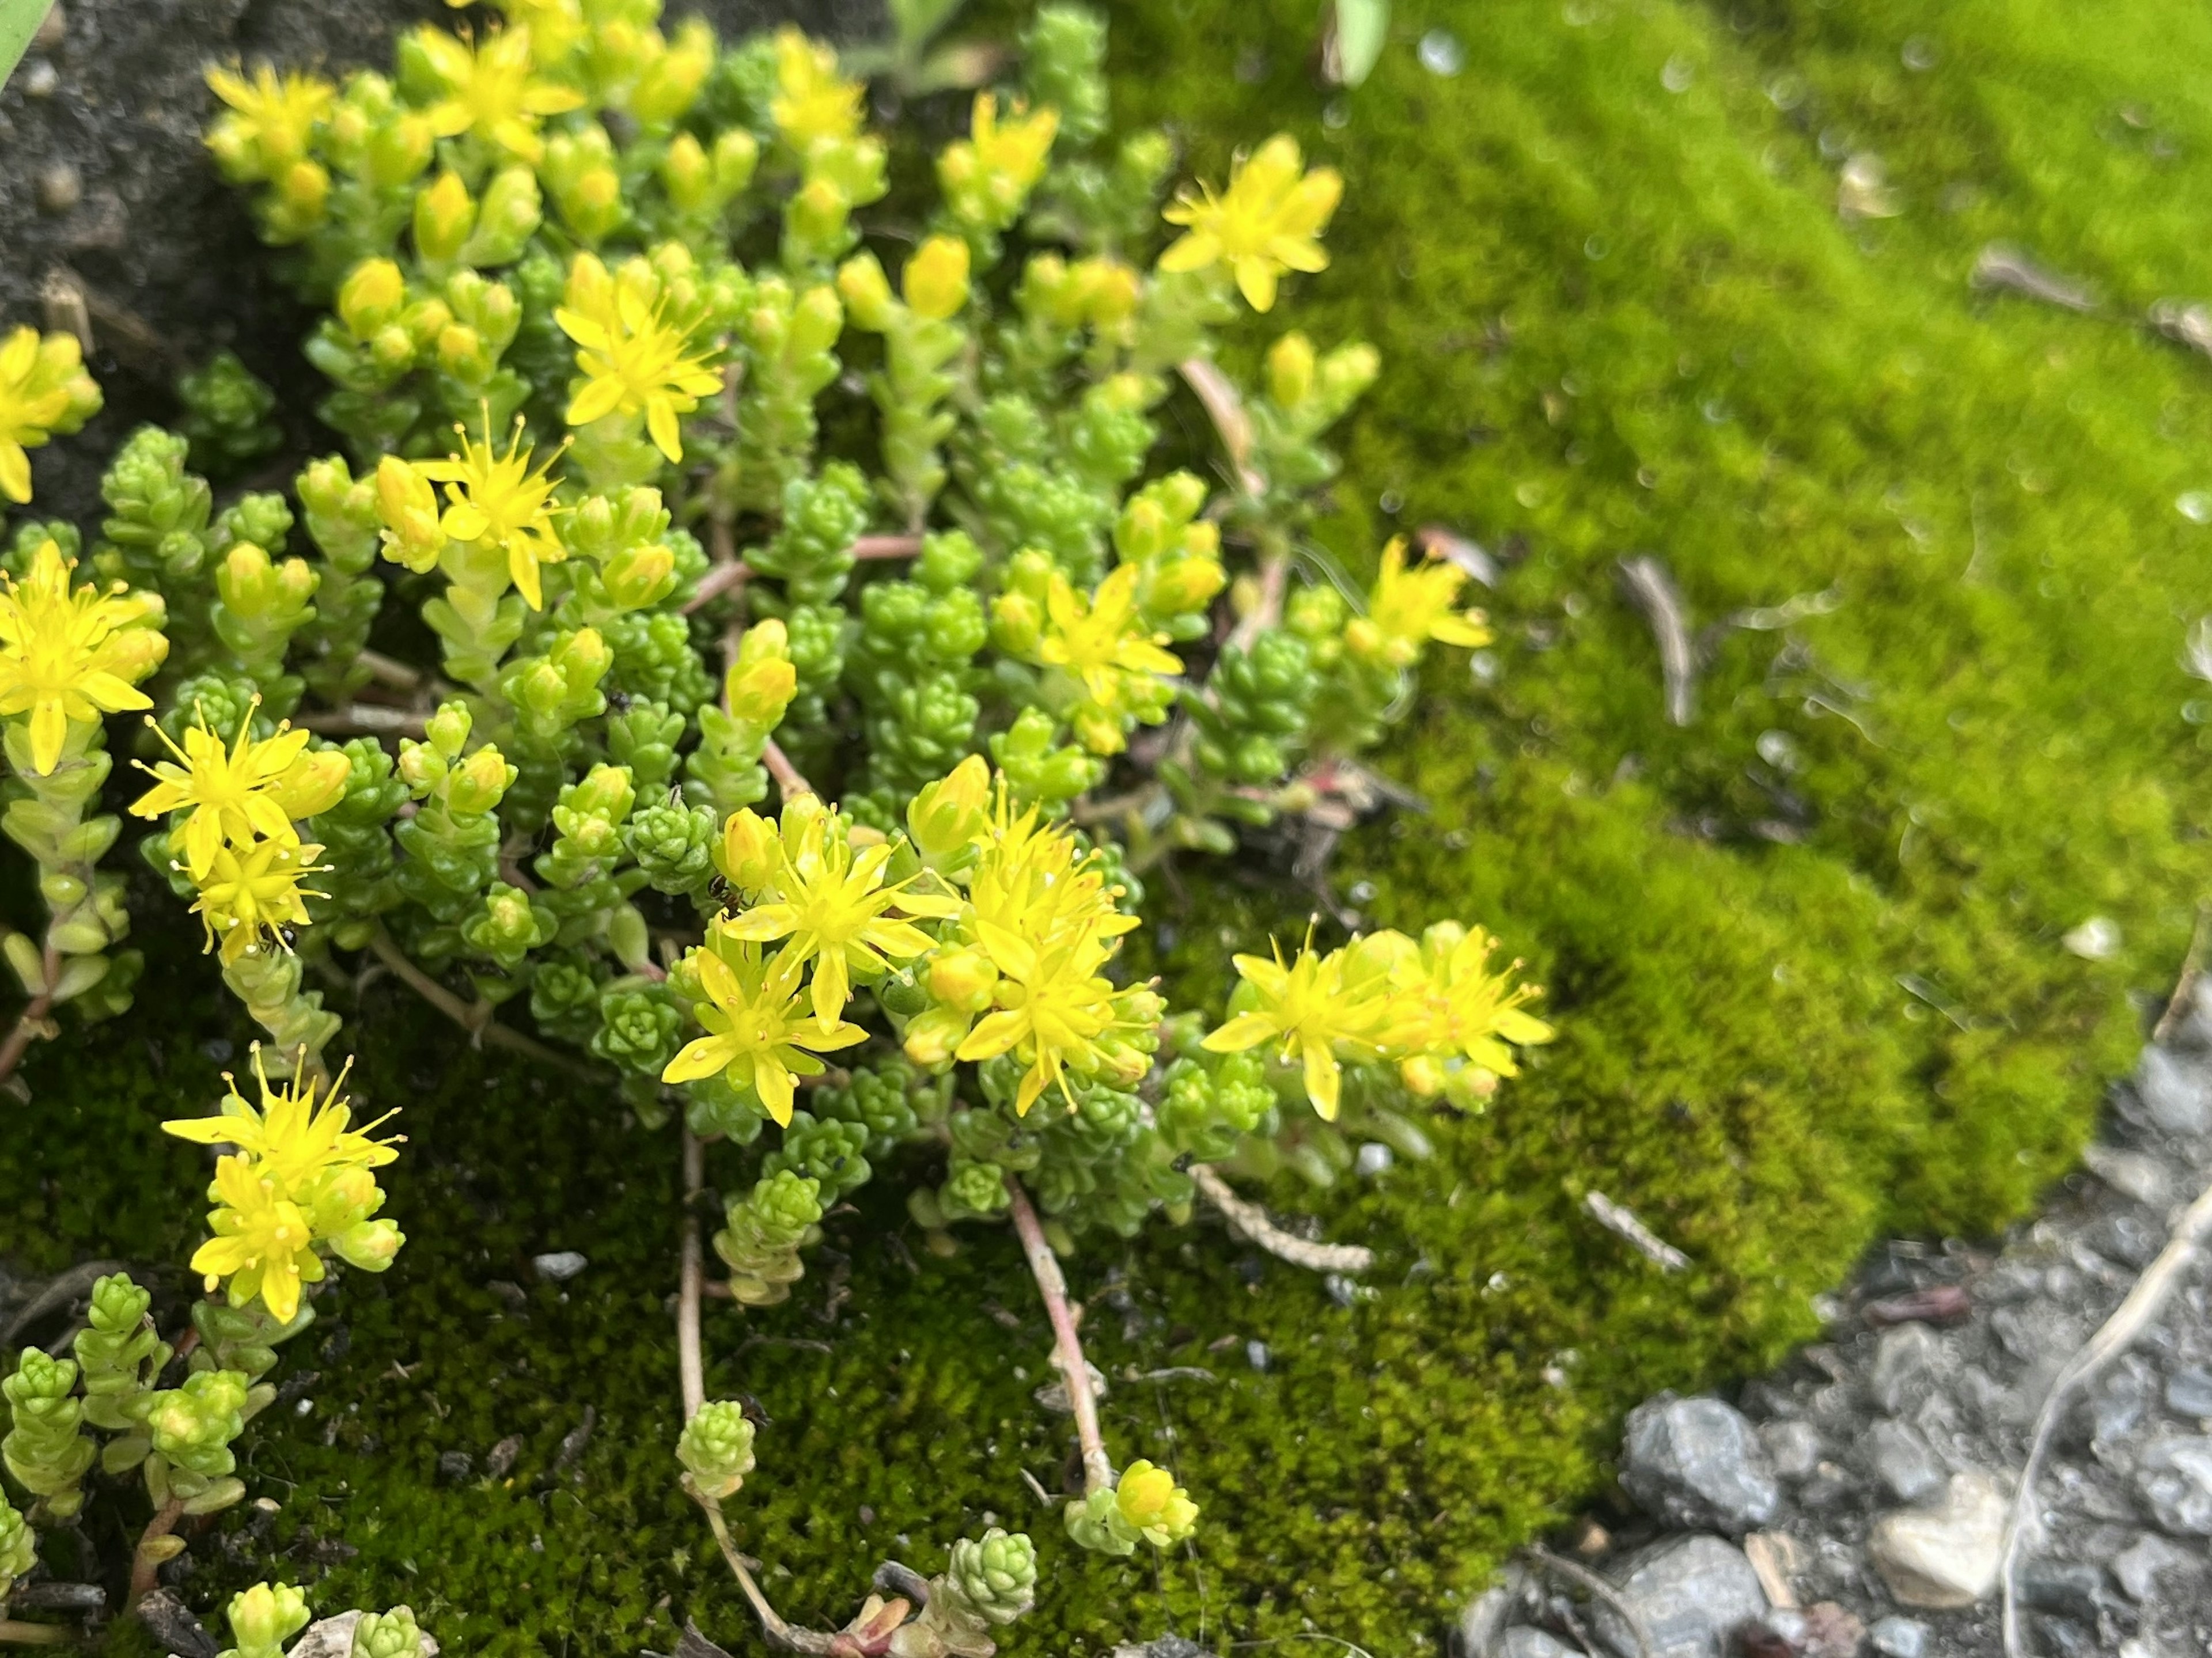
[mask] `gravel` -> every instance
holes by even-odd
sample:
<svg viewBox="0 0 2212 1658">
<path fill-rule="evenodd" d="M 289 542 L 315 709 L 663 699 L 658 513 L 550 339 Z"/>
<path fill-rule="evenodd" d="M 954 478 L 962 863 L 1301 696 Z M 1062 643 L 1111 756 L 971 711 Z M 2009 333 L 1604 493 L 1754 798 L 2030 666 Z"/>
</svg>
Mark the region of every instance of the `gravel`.
<svg viewBox="0 0 2212 1658">
<path fill-rule="evenodd" d="M 2013 1491 L 2037 1412 L 2067 1358 L 2106 1320 L 2166 1242 L 2179 1210 L 2212 1181 L 2212 987 L 2202 988 L 2171 1045 L 2145 1049 L 2131 1077 L 2113 1087 L 2106 1129 L 2040 1216 L 1994 1242 L 1893 1240 L 1872 1251 L 1849 1287 L 1820 1304 L 1826 1333 L 1773 1372 L 1712 1399 L 1658 1394 L 1632 1415 L 1622 1453 L 1620 1500 L 1601 1505 L 1568 1533 L 1592 1540 L 1581 1561 L 1654 1609 L 1668 1630 L 1662 1658 L 1824 1658 L 1848 1637 L 1856 1658 L 2002 1658 L 1997 1567 Z M 2019 1580 L 2027 1651 L 2038 1658 L 2189 1658 L 2212 1649 L 2212 1271 L 2201 1264 L 2185 1274 L 2159 1319 L 2068 1401 L 2035 1493 L 2042 1533 L 2023 1551 Z M 1523 1588 L 1486 1646 L 1467 1643 L 1464 1658 L 1493 1658 L 1508 1625 L 1540 1631 L 1568 1650 L 1624 1654 L 1625 1624 L 1588 1597 L 1549 1582 Z M 1765 1572 L 1771 1604 L 1747 1558 L 1710 1531 L 1741 1534 Z M 1682 1591 L 1692 1562 L 1705 1568 L 1698 1588 Z"/>
</svg>

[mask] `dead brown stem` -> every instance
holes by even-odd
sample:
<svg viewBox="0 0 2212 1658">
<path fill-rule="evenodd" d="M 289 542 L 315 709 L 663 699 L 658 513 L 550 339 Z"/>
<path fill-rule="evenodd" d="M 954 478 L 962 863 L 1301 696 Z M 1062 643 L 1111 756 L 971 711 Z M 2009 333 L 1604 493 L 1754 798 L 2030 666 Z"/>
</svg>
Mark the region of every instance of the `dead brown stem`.
<svg viewBox="0 0 2212 1658">
<path fill-rule="evenodd" d="M 1004 1181 L 1011 1200 L 1012 1219 L 1055 1334 L 1054 1363 L 1061 1370 L 1082 1451 L 1087 1491 L 1111 1489 L 1115 1475 L 1103 1443 L 1088 1363 L 1084 1353 L 1063 1274 L 1029 1197 L 1016 1175 L 1010 1172 Z"/>
<path fill-rule="evenodd" d="M 921 535 L 905 534 L 862 536 L 856 539 L 851 549 L 853 556 L 859 561 L 878 561 L 902 559 L 919 556 L 924 539 Z"/>
<path fill-rule="evenodd" d="M 741 588 L 752 574 L 750 565 L 733 556 L 726 560 L 720 560 L 699 580 L 692 597 L 680 608 L 683 614 L 693 614 L 723 594 Z"/>
<path fill-rule="evenodd" d="M 42 1645 L 74 1643 L 77 1637 L 73 1631 L 64 1625 L 33 1623 L 0 1617 L 0 1644 Z"/>
<path fill-rule="evenodd" d="M 294 723 L 303 729 L 331 736 L 380 736 L 398 734 L 421 738 L 426 732 L 427 718 L 418 712 L 371 703 L 355 703 L 339 710 L 313 713 L 298 717 Z"/>
<path fill-rule="evenodd" d="M 1374 1266 L 1374 1251 L 1363 1246 L 1316 1242 L 1298 1238 L 1274 1225 L 1262 1206 L 1239 1198 L 1216 1169 L 1202 1163 L 1191 1165 L 1189 1172 L 1202 1195 L 1223 1215 L 1231 1230 L 1261 1249 L 1288 1262 L 1313 1271 L 1348 1274 L 1367 1271 Z"/>
<path fill-rule="evenodd" d="M 703 1145 L 687 1125 L 682 1131 L 683 1193 L 679 1291 L 677 1313 L 679 1376 L 686 1422 L 704 1406 L 704 1388 L 701 1334 L 701 1302 L 703 1265 L 696 1206 L 703 1185 Z"/>
<path fill-rule="evenodd" d="M 2150 1036 L 2154 1044 L 2164 1043 L 2193 999 L 2193 993 L 2203 973 L 2209 933 L 2212 933 L 2212 906 L 2200 902 L 2191 942 L 2173 990 Z"/>
</svg>

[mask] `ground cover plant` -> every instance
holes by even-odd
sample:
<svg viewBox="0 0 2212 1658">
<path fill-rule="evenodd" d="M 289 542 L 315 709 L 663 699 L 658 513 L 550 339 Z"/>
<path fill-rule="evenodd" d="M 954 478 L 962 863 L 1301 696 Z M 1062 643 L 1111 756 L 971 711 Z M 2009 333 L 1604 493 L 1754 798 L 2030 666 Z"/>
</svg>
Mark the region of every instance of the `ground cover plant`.
<svg viewBox="0 0 2212 1658">
<path fill-rule="evenodd" d="M 1449 823 L 1378 829 L 1337 880 L 1377 920 L 1415 921 L 1445 895 L 1533 958 L 1562 1036 L 1485 1118 L 1429 1125 L 1440 1152 L 1322 1203 L 1329 1233 L 1384 1247 L 1371 1301 L 1283 1267 L 1149 1242 L 1073 1266 L 1120 1442 L 1170 1464 L 1207 1507 L 1200 1539 L 1152 1575 L 1066 1556 L 1035 1638 L 1100 1643 L 1166 1622 L 1265 1636 L 1314 1628 L 1388 1645 L 1432 1636 L 1448 1594 L 1589 1478 L 1611 1409 L 1654 1386 L 1751 1359 L 1810 1327 L 1805 1301 L 1878 1222 L 1977 1227 L 2013 1211 L 2060 1164 L 2132 1035 L 2121 987 L 2156 981 L 2180 946 L 2197 879 L 2188 683 L 2175 661 L 2192 604 L 2198 366 L 2124 319 L 2191 279 L 2166 215 L 2202 185 L 2106 112 L 2143 98 L 2185 154 L 2202 112 L 2117 45 L 2082 51 L 2034 124 L 1972 104 L 2054 20 L 1981 13 L 1909 58 L 1906 25 L 1529 9 L 1478 41 L 1453 18 L 1417 19 L 1333 129 L 1304 78 L 1304 16 L 1260 27 L 1127 16 L 1118 51 L 1211 71 L 1221 147 L 1289 107 L 1302 143 L 1356 180 L 1331 237 L 1355 331 L 1380 344 L 1385 369 L 1322 535 L 1352 562 L 1373 556 L 1383 519 L 1451 522 L 1525 555 L 1503 579 L 1494 688 L 1440 674 L 1389 772 L 1427 795 Z M 672 1173 L 641 1174 L 594 1093 L 452 1053 L 428 1023 L 365 1066 L 364 1096 L 409 1105 L 395 1202 L 483 1217 L 442 1242 L 416 1226 L 393 1274 L 339 1285 L 345 1361 L 251 1430 L 298 1483 L 276 1515 L 236 1514 L 185 1588 L 207 1605 L 287 1548 L 283 1575 L 329 1569 L 319 1606 L 412 1597 L 489 1649 L 556 1648 L 571 1626 L 538 1603 L 556 1570 L 598 1639 L 670 1641 L 672 1615 L 741 1618 L 684 1499 L 635 1467 L 672 1438 Z M 744 1486 L 763 1533 L 821 1540 L 776 1597 L 826 1621 L 848 1609 L 853 1554 L 981 1526 L 1043 1513 L 1005 1467 L 1009 1445 L 1051 1486 L 1066 1435 L 1029 1400 L 1050 1342 L 1011 1246 L 908 1267 L 877 1237 L 896 1215 L 872 1185 L 829 1231 L 851 1278 L 708 1346 L 818 1472 L 808 1488 Z M 43 1268 L 93 1252 L 178 1260 L 198 1242 L 171 1199 L 204 1171 L 145 1151 L 100 1177 L 41 1151 L 10 1206 L 46 1229 L 12 1245 Z M 28 1121 L 137 1130 L 216 1090 L 199 1042 L 246 1033 L 211 998 L 162 1011 L 168 1083 L 112 1054 L 66 1083 L 34 1052 Z M 1650 630 L 1611 591 L 1617 554 L 1662 552 L 1698 619 L 1764 610 L 1720 642 L 1686 728 L 1668 724 Z M 1193 1002 L 1224 993 L 1221 937 L 1261 934 L 1304 907 L 1295 893 L 1201 886 L 1169 910 L 1170 978 Z M 2128 301 L 2100 319 L 1969 296 L 1966 269 L 1993 234 L 2015 234 Z M 1692 1254 L 1691 1274 L 1664 1279 L 1580 1217 L 1574 1199 L 1600 1183 Z M 1838 222 L 1838 173 L 1872 153 L 1904 213 Z M 2121 953 L 2094 964 L 2057 944 L 2093 913 L 2117 921 Z M 593 1257 L 586 1278 L 531 1284 L 530 1253 L 573 1244 Z M 1414 43 L 1431 26 L 1458 29 L 1459 74 L 1423 69 Z M 191 944 L 140 924 L 167 981 L 187 982 Z M 879 1400 L 901 1432 L 852 1443 L 849 1413 Z M 522 1112 L 542 1112 L 527 1181 L 507 1168 Z M 120 1226 L 95 1217 L 95 1177 L 132 1195 Z M 1326 338 L 1327 286 L 1300 295 L 1299 321 Z M 409 1021 L 387 981 L 356 1017 Z M 1365 1490 L 1359 1468 L 1418 1469 L 1401 1490 Z M 1437 195 L 1476 230 L 1436 239 Z M 892 1309 L 926 1293 L 930 1334 Z M 436 1451 L 476 1460 L 435 1487 Z M 1126 107 L 1176 93 L 1124 80 Z M 610 1554 L 609 1530 L 657 1543 Z"/>
</svg>

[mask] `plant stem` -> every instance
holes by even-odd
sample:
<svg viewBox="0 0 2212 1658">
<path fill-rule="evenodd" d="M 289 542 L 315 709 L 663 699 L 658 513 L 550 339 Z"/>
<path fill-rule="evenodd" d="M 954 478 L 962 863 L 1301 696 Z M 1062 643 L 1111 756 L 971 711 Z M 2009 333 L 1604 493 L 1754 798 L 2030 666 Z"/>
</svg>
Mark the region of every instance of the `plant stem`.
<svg viewBox="0 0 2212 1658">
<path fill-rule="evenodd" d="M 1231 1230 L 1255 1246 L 1293 1265 L 1323 1272 L 1353 1273 L 1366 1271 L 1374 1265 L 1374 1252 L 1364 1246 L 1322 1243 L 1300 1239 L 1274 1225 L 1262 1207 L 1239 1197 L 1214 1167 L 1196 1163 L 1188 1170 L 1201 1194 L 1224 1216 Z"/>
<path fill-rule="evenodd" d="M 872 535 L 859 537 L 851 546 L 852 556 L 858 561 L 895 560 L 916 556 L 921 550 L 923 537 L 917 535 Z"/>
<path fill-rule="evenodd" d="M 143 1533 L 134 1551 L 127 1598 L 124 1611 L 127 1617 L 155 1587 L 159 1563 L 149 1557 L 146 1546 L 170 1534 L 184 1512 L 185 1503 L 183 1498 L 173 1497 L 157 1510 Z"/>
<path fill-rule="evenodd" d="M 1241 651 L 1249 651 L 1261 635 L 1280 622 L 1291 559 L 1287 550 L 1264 553 L 1259 568 L 1260 592 L 1256 604 L 1238 622 L 1228 642 Z"/>
<path fill-rule="evenodd" d="M 771 1646 L 786 1651 L 830 1655 L 837 1652 L 836 1636 L 790 1625 L 775 1611 L 753 1576 L 744 1557 L 735 1547 L 717 1502 L 703 1497 L 699 1500 L 706 1512 L 718 1546 L 761 1624 L 764 1637 Z"/>
<path fill-rule="evenodd" d="M 575 1061 L 532 1038 L 497 1023 L 489 1002 L 466 1003 L 412 962 L 381 927 L 370 937 L 369 947 L 379 961 L 422 998 L 469 1033 L 472 1039 L 485 1041 L 555 1066 L 573 1066 Z"/>
<path fill-rule="evenodd" d="M 702 1254 L 695 1207 L 703 1185 L 703 1145 L 687 1124 L 682 1133 L 683 1182 L 679 1291 L 677 1313 L 679 1374 L 685 1421 L 689 1421 L 704 1405 L 704 1393 L 701 1332 Z"/>
<path fill-rule="evenodd" d="M 809 781 L 797 770 L 781 747 L 772 738 L 764 743 L 762 753 L 762 761 L 787 802 L 798 796 L 813 794 L 817 793 Z"/>
<path fill-rule="evenodd" d="M 24 1645 L 46 1645 L 74 1643 L 77 1637 L 66 1625 L 33 1623 L 0 1617 L 0 1643 Z"/>
<path fill-rule="evenodd" d="M 343 737 L 398 734 L 421 738 L 426 732 L 427 718 L 421 713 L 372 703 L 354 703 L 340 710 L 304 714 L 293 721 L 298 727 L 325 735 Z"/>
<path fill-rule="evenodd" d="M 11 1076 L 33 1040 L 48 1034 L 47 1024 L 52 1005 L 51 988 L 31 998 L 0 1048 L 0 1082 Z M 43 951 L 46 982 L 51 987 L 59 973 L 59 954 L 49 942 Z"/>
<path fill-rule="evenodd" d="M 681 608 L 681 613 L 688 615 L 697 611 L 726 592 L 742 587 L 753 573 L 742 559 L 733 557 L 717 563 L 700 579 L 690 598 Z"/>
<path fill-rule="evenodd" d="M 1063 1274 L 1032 1204 L 1017 1176 L 1010 1172 L 1004 1181 L 1012 1203 L 1012 1217 L 1055 1334 L 1055 1363 L 1062 1371 L 1082 1450 L 1087 1491 L 1095 1491 L 1113 1487 L 1115 1473 L 1103 1443 L 1088 1363 L 1084 1353 Z"/>
</svg>

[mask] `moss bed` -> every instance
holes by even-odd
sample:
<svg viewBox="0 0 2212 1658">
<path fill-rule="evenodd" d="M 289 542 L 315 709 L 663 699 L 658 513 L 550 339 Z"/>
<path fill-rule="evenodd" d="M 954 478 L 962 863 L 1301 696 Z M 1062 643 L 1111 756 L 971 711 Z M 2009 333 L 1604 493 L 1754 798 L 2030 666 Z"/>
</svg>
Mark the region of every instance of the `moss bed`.
<svg viewBox="0 0 2212 1658">
<path fill-rule="evenodd" d="M 992 1520 L 1036 1531 L 1047 1588 L 1009 1651 L 1078 1655 L 1172 1629 L 1220 1644 L 1328 1635 L 1390 1655 L 1438 1650 L 1452 1610 L 1501 1556 L 1597 1488 L 1620 1411 L 1650 1390 L 1741 1375 L 1814 1331 L 1811 1302 L 1880 1230 L 1985 1232 L 2019 1213 L 2069 1163 L 2186 944 L 2206 871 L 2206 703 L 2177 663 L 2212 544 L 2176 501 L 2212 483 L 2212 368 L 2136 321 L 2154 298 L 2194 295 L 2212 197 L 2212 16 L 2168 2 L 2091 16 L 2050 0 L 1814 4 L 1405 0 L 1375 79 L 1334 104 L 1308 78 L 1312 0 L 1114 8 L 1124 108 L 1175 121 L 1217 175 L 1231 138 L 1287 126 L 1350 179 L 1330 276 L 1300 292 L 1299 324 L 1380 345 L 1386 374 L 1354 427 L 1331 541 L 1354 568 L 1394 529 L 1449 523 L 1503 554 L 1494 683 L 1440 672 L 1384 766 L 1432 804 L 1348 842 L 1337 878 L 1382 923 L 1455 911 L 1499 930 L 1548 985 L 1562 1039 L 1484 1118 L 1437 1124 L 1437 1156 L 1318 1195 L 1286 1179 L 1270 1198 L 1382 1249 L 1374 1297 L 1340 1307 L 1324 1284 L 1199 1227 L 1073 1260 L 1116 1446 L 1172 1461 L 1206 1512 L 1187 1556 L 1123 1564 L 1078 1555 L 1020 1478 L 1060 1483 L 1067 1435 L 1032 1403 L 1050 1339 L 1011 1239 L 983 1231 L 953 1260 L 913 1254 L 891 1199 L 863 1191 L 789 1305 L 763 1315 L 709 1309 L 709 1392 L 750 1391 L 772 1420 L 741 1518 L 787 1612 L 842 1619 L 879 1557 L 934 1569 L 943 1541 Z M 322 1609 L 409 1600 L 452 1652 L 594 1655 L 670 1648 L 684 1615 L 742 1651 L 750 1620 L 673 1477 L 676 1151 L 586 1083 L 475 1055 L 387 984 L 357 1011 L 366 1091 L 405 1108 L 410 1150 L 388 1181 L 410 1243 L 387 1278 L 347 1278 L 287 1361 L 287 1401 L 248 1434 L 247 1472 L 282 1511 L 226 1515 L 180 1587 L 198 1606 L 262 1575 L 307 1582 Z M 37 1052 L 0 1142 L 0 1258 L 36 1272 L 93 1255 L 174 1263 L 193 1241 L 199 1155 L 155 1133 L 246 1037 L 176 926 L 149 920 L 147 988 L 125 1025 Z M 1686 728 L 1666 722 L 1652 631 L 1618 590 L 1616 558 L 1662 556 L 1698 626 L 1815 593 L 1825 613 L 1718 635 Z M 1166 970 L 1203 992 L 1239 944 L 1302 914 L 1297 890 L 1262 878 L 1155 892 Z M 2106 297 L 2086 316 L 1969 288 L 1974 257 L 1993 238 L 2015 241 Z M 1662 1277 L 1583 1215 L 1590 1185 L 1631 1206 L 1695 1263 Z M 1896 217 L 1840 219 L 1838 170 L 1878 155 Z M 2098 914 L 2120 929 L 2111 960 L 2083 961 L 2060 936 Z M 530 1255 L 573 1248 L 592 1264 L 566 1287 L 534 1281 Z M 1456 36 L 1461 72 L 1425 70 L 1413 44 L 1432 28 Z M 524 1447 L 504 1478 L 482 1469 L 507 1436 Z"/>
</svg>

